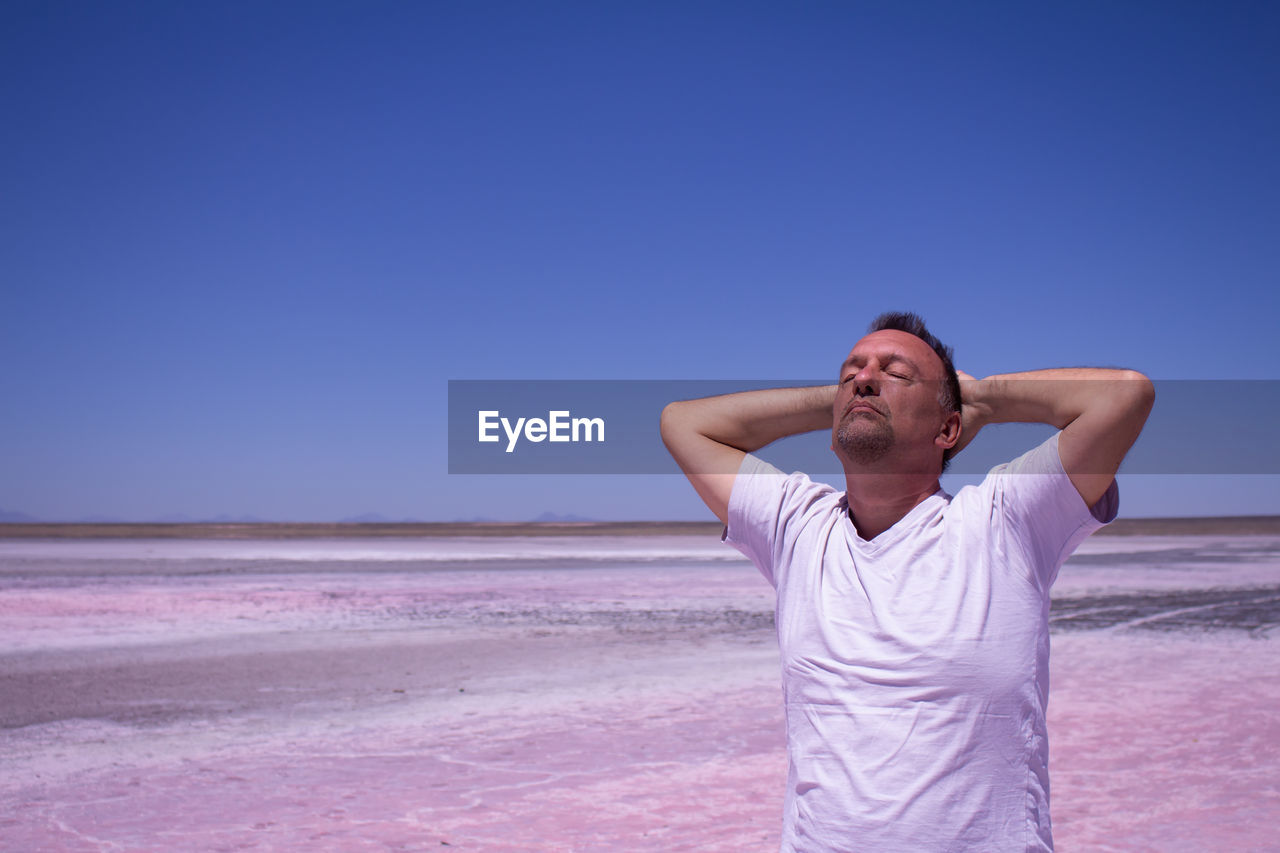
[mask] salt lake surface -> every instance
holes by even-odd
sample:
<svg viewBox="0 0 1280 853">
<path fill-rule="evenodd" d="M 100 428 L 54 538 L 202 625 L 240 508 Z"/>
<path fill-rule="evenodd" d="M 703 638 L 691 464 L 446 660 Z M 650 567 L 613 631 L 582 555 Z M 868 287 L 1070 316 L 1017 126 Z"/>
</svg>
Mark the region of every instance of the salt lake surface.
<svg viewBox="0 0 1280 853">
<path fill-rule="evenodd" d="M 287 540 L 0 540 L 0 850 L 768 850 L 777 848 L 785 759 L 770 588 L 747 562 L 710 536 Z M 1271 850 L 1280 813 L 1280 538 L 1263 536 L 1094 537 L 1066 565 L 1055 589 L 1050 730 L 1055 836 L 1060 850 Z"/>
</svg>

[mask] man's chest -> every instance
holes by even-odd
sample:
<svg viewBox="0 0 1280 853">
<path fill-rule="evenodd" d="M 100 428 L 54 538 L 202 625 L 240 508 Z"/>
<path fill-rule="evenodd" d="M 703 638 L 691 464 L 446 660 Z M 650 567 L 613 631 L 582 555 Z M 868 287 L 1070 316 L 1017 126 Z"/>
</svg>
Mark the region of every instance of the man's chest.
<svg viewBox="0 0 1280 853">
<path fill-rule="evenodd" d="M 860 553 L 838 536 L 796 549 L 778 600 L 778 633 L 789 698 L 823 703 L 835 692 L 860 691 L 869 703 L 915 701 L 966 692 L 998 694 L 1023 684 L 1034 670 L 1038 638 L 1044 627 L 1044 611 L 1034 591 L 999 563 L 999 553 L 986 542 L 964 542 L 960 537 L 943 533 L 872 553 Z"/>
</svg>

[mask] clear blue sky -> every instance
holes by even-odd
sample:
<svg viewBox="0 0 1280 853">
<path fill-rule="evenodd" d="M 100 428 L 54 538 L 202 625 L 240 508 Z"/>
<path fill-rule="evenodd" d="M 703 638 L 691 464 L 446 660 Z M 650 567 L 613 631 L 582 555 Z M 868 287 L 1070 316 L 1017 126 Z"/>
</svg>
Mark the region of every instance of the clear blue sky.
<svg viewBox="0 0 1280 853">
<path fill-rule="evenodd" d="M 0 508 L 48 520 L 249 514 L 268 519 L 329 520 L 375 511 L 389 517 L 528 519 L 546 510 L 605 518 L 709 518 L 679 477 L 449 477 L 445 424 L 447 379 L 821 378 L 831 374 L 873 314 L 899 307 L 923 313 L 972 374 L 1086 363 L 1138 367 L 1157 379 L 1280 378 L 1275 328 L 1280 301 L 1280 7 L 1272 3 L 443 3 L 59 3 L 7 2 L 0 34 L 0 407 Z M 1128 515 L 1280 512 L 1280 477 L 1130 477 L 1124 485 Z"/>
</svg>

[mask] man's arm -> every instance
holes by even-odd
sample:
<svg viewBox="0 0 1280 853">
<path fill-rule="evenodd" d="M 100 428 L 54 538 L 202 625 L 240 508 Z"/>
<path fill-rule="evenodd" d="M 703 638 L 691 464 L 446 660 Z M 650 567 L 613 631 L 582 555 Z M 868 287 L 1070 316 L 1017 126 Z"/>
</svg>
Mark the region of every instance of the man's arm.
<svg viewBox="0 0 1280 853">
<path fill-rule="evenodd" d="M 661 418 L 661 432 L 664 443 L 703 501 L 722 522 L 727 524 L 729 500 L 737 473 L 745 455 L 783 437 L 832 427 L 836 385 L 752 391 L 672 403 L 664 408 Z"/>
<path fill-rule="evenodd" d="M 961 379 L 962 401 L 962 444 L 966 444 L 985 424 L 1007 422 L 1048 423 L 1060 429 L 1059 454 L 1063 467 L 1087 505 L 1092 506 L 1105 494 L 1127 452 L 1139 436 L 1152 407 L 1155 394 L 1151 381 L 1140 372 L 1125 370 L 1074 368 L 989 376 L 981 381 L 962 373 Z"/>
</svg>

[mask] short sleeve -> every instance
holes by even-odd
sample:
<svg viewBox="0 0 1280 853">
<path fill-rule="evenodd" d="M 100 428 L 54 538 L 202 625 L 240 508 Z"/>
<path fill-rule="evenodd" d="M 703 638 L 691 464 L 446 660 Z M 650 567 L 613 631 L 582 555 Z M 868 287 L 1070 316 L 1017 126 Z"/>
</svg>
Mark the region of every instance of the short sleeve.
<svg viewBox="0 0 1280 853">
<path fill-rule="evenodd" d="M 784 474 L 774 466 L 747 453 L 736 476 L 728 507 L 728 522 L 721 539 L 748 557 L 771 584 L 777 587 L 780 581 L 779 552 L 788 535 L 794 536 L 800 524 L 798 519 L 817 499 L 834 491 L 830 486 L 815 483 L 802 473 Z"/>
<path fill-rule="evenodd" d="M 1058 432 L 1042 444 L 1011 462 L 993 469 L 988 476 L 993 482 L 998 514 L 1004 522 L 1007 544 L 1024 555 L 1031 566 L 1036 584 L 1046 591 L 1055 579 L 1062 564 L 1088 536 L 1114 519 L 1118 511 L 1118 487 L 1114 480 L 1102 498 L 1092 507 L 1087 506 L 1062 466 L 1058 450 Z"/>
</svg>

